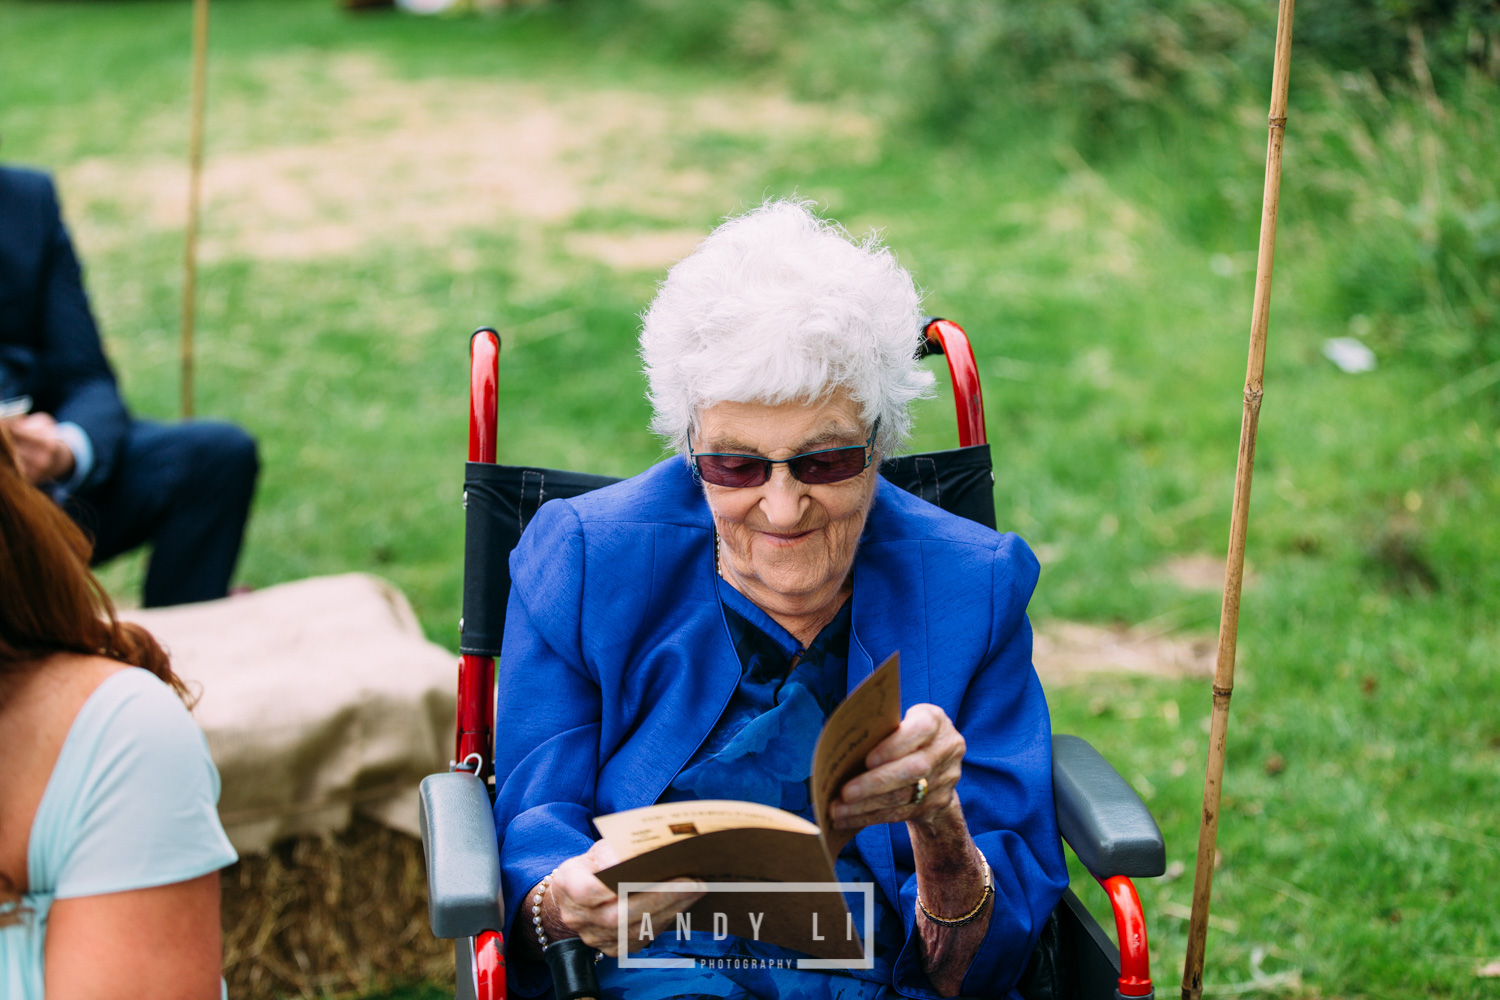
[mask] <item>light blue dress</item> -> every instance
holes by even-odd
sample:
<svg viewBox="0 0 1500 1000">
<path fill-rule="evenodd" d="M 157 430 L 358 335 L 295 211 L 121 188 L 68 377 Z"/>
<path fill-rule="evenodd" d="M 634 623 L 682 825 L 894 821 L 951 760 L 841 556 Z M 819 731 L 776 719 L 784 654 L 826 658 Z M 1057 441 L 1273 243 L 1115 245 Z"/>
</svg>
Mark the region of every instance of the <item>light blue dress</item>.
<svg viewBox="0 0 1500 1000">
<path fill-rule="evenodd" d="M 72 724 L 35 815 L 28 847 L 28 889 L 19 903 L 20 922 L 0 928 L 0 996 L 8 1000 L 43 1000 L 46 919 L 54 900 L 148 888 L 189 880 L 232 864 L 237 857 L 219 821 L 216 808 L 221 784 L 203 735 L 173 691 L 144 669 L 130 668 L 109 676 L 89 697 Z"/>
</svg>

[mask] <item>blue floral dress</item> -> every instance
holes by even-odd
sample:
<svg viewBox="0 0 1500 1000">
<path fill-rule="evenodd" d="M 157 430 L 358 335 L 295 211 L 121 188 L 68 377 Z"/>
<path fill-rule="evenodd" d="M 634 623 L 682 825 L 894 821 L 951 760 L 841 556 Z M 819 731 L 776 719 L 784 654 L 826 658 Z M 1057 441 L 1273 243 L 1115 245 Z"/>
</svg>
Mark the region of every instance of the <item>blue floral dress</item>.
<svg viewBox="0 0 1500 1000">
<path fill-rule="evenodd" d="M 814 821 L 808 787 L 813 749 L 824 722 L 846 693 L 851 600 L 804 651 L 787 631 L 731 586 L 719 585 L 725 620 L 741 663 L 741 680 L 715 727 L 661 797 L 661 801 L 720 799 L 752 801 L 787 810 Z M 663 933 L 637 957 L 684 957 L 696 960 L 693 969 L 622 969 L 608 956 L 598 964 L 602 994 L 608 1000 L 680 1000 L 703 997 L 775 1000 L 871 1000 L 898 996 L 892 989 L 892 965 L 903 944 L 903 924 L 877 888 L 873 970 L 797 971 L 795 961 L 801 954 L 775 945 L 731 936 L 719 942 L 702 933 L 682 941 L 673 933 Z M 840 882 L 875 881 L 851 840 L 835 863 Z M 857 927 L 863 927 L 864 893 L 846 895 Z"/>
</svg>

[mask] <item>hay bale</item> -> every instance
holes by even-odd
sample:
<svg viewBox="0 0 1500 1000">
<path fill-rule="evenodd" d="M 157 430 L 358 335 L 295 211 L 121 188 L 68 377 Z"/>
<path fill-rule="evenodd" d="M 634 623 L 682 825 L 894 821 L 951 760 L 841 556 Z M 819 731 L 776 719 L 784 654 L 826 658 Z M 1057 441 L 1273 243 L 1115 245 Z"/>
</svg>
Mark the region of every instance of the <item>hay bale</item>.
<svg viewBox="0 0 1500 1000">
<path fill-rule="evenodd" d="M 455 656 L 425 638 L 407 599 L 392 584 L 360 573 L 300 580 L 224 600 L 130 612 L 131 619 L 145 626 L 171 653 L 175 670 L 201 695 L 193 711 L 221 775 L 220 818 L 240 854 L 260 854 L 284 839 L 344 831 L 352 814 L 362 814 L 415 837 L 417 833 L 417 787 L 426 775 L 445 771 L 454 746 Z"/>
<path fill-rule="evenodd" d="M 454 969 L 452 942 L 434 939 L 427 923 L 425 869 L 419 840 L 358 817 L 343 833 L 292 839 L 261 855 L 248 855 L 222 873 L 222 906 L 225 952 L 224 973 L 231 996 L 245 1000 L 356 995 L 393 984 L 429 981 L 452 988 Z"/>
</svg>

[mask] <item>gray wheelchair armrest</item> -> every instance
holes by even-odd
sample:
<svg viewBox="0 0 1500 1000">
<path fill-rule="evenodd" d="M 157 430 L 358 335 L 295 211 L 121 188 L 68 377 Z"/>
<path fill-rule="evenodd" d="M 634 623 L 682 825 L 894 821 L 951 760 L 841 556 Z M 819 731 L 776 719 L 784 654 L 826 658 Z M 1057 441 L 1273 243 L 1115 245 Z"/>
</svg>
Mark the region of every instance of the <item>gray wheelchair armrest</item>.
<svg viewBox="0 0 1500 1000">
<path fill-rule="evenodd" d="M 1053 736 L 1053 780 L 1059 830 L 1086 868 L 1101 879 L 1119 875 L 1131 877 L 1154 877 L 1165 873 L 1165 840 L 1152 815 L 1135 791 L 1089 743 L 1073 735 Z"/>
<path fill-rule="evenodd" d="M 429 920 L 434 937 L 448 939 L 474 937 L 484 930 L 503 930 L 503 915 L 500 902 L 500 870 L 496 834 L 490 798 L 483 782 L 466 771 L 428 775 L 420 785 L 420 821 L 427 875 Z"/>
</svg>

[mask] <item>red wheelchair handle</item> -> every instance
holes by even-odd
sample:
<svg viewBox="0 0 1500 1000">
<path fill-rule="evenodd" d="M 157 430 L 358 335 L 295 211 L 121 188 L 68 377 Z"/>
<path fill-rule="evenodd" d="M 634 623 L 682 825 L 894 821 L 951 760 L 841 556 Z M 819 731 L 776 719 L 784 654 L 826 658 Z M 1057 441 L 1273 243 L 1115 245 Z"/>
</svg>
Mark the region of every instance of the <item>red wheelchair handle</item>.
<svg viewBox="0 0 1500 1000">
<path fill-rule="evenodd" d="M 491 328 L 480 328 L 471 337 L 470 427 L 468 460 L 472 462 L 495 463 L 497 451 L 498 397 L 498 365 L 501 345 L 498 333 Z"/>
<path fill-rule="evenodd" d="M 925 321 L 922 354 L 943 354 L 947 361 L 955 398 L 959 443 L 962 448 L 987 442 L 983 401 L 977 365 L 968 336 L 958 324 L 942 318 L 933 317 Z"/>
<path fill-rule="evenodd" d="M 473 940 L 473 970 L 476 1000 L 507 1000 L 507 988 L 503 938 L 498 932 L 486 931 Z"/>
<path fill-rule="evenodd" d="M 455 763 L 461 770 L 473 756 L 480 761 L 474 772 L 483 782 L 492 770 L 487 762 L 492 752 L 493 700 L 495 666 L 493 658 L 465 654 L 460 659 L 457 705 Z M 501 344 L 497 331 L 487 327 L 476 330 L 470 340 L 471 368 L 469 403 L 470 412 L 468 458 L 472 462 L 494 463 L 497 456 L 498 421 L 498 369 Z"/>
<path fill-rule="evenodd" d="M 1098 880 L 1110 899 L 1115 918 L 1120 954 L 1120 975 L 1118 981 L 1118 992 L 1123 998 L 1151 997 L 1155 992 L 1151 980 L 1149 950 L 1144 912 L 1138 893 L 1130 879 L 1123 875 Z"/>
</svg>

